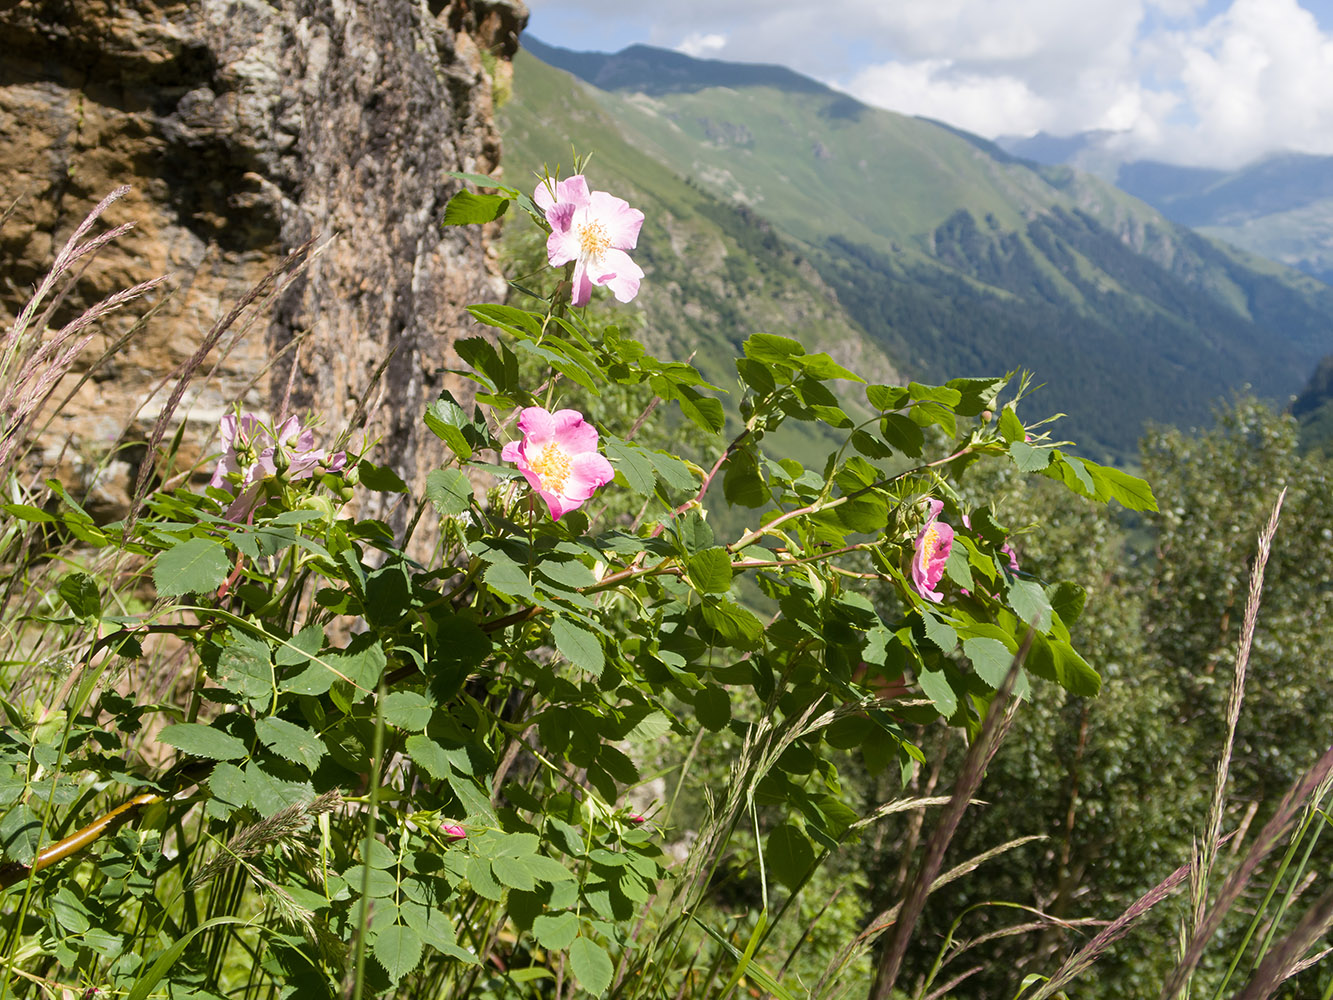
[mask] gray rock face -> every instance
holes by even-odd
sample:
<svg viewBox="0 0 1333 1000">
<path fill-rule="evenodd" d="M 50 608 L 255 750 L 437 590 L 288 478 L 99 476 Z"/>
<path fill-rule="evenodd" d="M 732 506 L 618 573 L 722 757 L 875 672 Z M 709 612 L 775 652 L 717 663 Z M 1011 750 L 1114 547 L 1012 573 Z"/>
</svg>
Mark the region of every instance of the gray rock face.
<svg viewBox="0 0 1333 1000">
<path fill-rule="evenodd" d="M 527 10 L 517 0 L 288 0 L 270 3 L 259 0 L 0 0 L 0 175 L 16 208 L 0 231 L 0 313 L 13 316 L 70 231 L 103 195 L 124 182 L 135 188 L 105 219 L 138 224 L 81 277 L 67 306 L 71 311 L 155 274 L 175 272 L 176 289 L 60 417 L 78 455 L 93 463 L 161 379 L 194 352 L 205 330 L 288 251 L 313 236 L 327 242 L 300 278 L 249 330 L 234 330 L 196 378 L 189 402 L 186 462 L 209 449 L 207 434 L 234 399 L 274 413 L 289 391 L 292 410 L 313 409 L 331 431 L 343 427 L 362 399 L 366 405 L 365 434 L 380 443 L 373 456 L 416 484 L 445 453 L 419 421 L 424 407 L 444 385 L 450 343 L 472 325 L 464 306 L 503 294 L 485 233 L 474 228 L 441 230 L 443 206 L 460 185 L 448 172 L 493 173 L 499 166 L 499 141 L 493 119 L 493 88 L 505 84 Z M 155 418 L 160 392 L 136 414 L 140 424 Z"/>
</svg>

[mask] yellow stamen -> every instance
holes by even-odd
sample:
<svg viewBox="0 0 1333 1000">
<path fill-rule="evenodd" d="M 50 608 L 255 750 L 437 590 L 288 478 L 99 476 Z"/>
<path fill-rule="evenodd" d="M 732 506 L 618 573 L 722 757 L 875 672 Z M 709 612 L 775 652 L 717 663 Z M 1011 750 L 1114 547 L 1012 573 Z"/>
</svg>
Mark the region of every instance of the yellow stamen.
<svg viewBox="0 0 1333 1000">
<path fill-rule="evenodd" d="M 555 443 L 544 447 L 530 463 L 530 467 L 538 476 L 545 490 L 556 493 L 562 493 L 571 468 L 571 457 Z"/>
<path fill-rule="evenodd" d="M 582 254 L 585 259 L 598 260 L 609 247 L 610 240 L 605 228 L 600 222 L 589 221 L 579 227 L 579 236 Z"/>
<path fill-rule="evenodd" d="M 927 566 L 934 557 L 940 541 L 940 533 L 936 523 L 932 522 L 926 528 L 921 540 L 920 555 L 920 563 Z"/>
</svg>

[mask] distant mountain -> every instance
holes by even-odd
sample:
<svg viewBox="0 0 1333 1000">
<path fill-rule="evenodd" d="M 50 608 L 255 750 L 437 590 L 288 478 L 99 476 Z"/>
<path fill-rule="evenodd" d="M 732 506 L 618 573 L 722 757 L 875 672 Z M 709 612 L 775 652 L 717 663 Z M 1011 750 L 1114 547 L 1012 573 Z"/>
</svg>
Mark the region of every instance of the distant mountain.
<svg viewBox="0 0 1333 1000">
<path fill-rule="evenodd" d="M 762 329 L 828 343 L 859 337 L 865 357 L 886 357 L 908 377 L 926 381 L 1027 367 L 1048 384 L 1030 404 L 1035 411 L 1068 413 L 1062 430 L 1096 457 L 1131 455 L 1144 420 L 1205 424 L 1214 399 L 1242 383 L 1283 400 L 1298 390 L 1328 344 L 1333 317 L 1333 289 L 1175 225 L 1149 207 L 1089 174 L 1022 161 L 983 139 L 927 121 L 876 110 L 780 67 L 740 66 L 637 46 L 613 55 L 564 52 L 526 38 L 515 66 L 515 97 L 501 113 L 508 165 L 568 162 L 570 143 L 596 151 L 590 171 L 597 186 L 631 191 L 650 219 L 662 212 L 662 233 L 646 228 L 640 244 L 649 258 L 651 285 L 675 281 L 681 290 L 649 306 L 649 327 L 674 323 L 676 337 L 709 345 Z M 781 277 L 767 262 L 742 262 L 732 229 L 737 219 L 707 208 L 705 202 L 743 208 L 747 226 L 771 227 L 764 238 L 795 262 L 795 276 Z M 784 310 L 758 308 L 768 293 L 818 301 L 822 326 Z M 711 283 L 714 294 L 708 306 L 686 294 L 686 285 Z M 735 305 L 725 322 L 705 318 L 719 301 Z"/>
<path fill-rule="evenodd" d="M 1161 211 L 1167 218 L 1333 284 L 1333 157 L 1298 153 L 1275 153 L 1234 171 L 1182 166 L 1146 160 L 1125 161 L 1107 145 L 1112 133 L 1091 132 L 1060 138 L 1041 134 L 1026 138 L 1004 137 L 997 142 L 1006 152 L 1044 164 L 1063 164 L 1094 172 Z"/>
</svg>

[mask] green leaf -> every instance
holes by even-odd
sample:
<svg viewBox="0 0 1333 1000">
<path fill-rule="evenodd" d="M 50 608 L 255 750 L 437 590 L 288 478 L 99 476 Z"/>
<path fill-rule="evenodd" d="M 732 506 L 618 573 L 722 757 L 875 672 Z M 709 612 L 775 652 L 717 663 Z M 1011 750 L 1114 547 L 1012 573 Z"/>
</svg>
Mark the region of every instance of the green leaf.
<svg viewBox="0 0 1333 1000">
<path fill-rule="evenodd" d="M 492 871 L 497 880 L 506 887 L 523 891 L 530 891 L 536 887 L 536 880 L 534 876 L 518 857 L 495 857 L 491 863 Z"/>
<path fill-rule="evenodd" d="M 603 441 L 607 457 L 613 464 L 617 472 L 624 478 L 626 486 L 638 496 L 647 496 L 653 492 L 656 480 L 654 464 L 641 447 L 624 441 L 611 435 L 604 435 Z"/>
<path fill-rule="evenodd" d="M 951 652 L 957 644 L 957 633 L 953 627 L 935 615 L 930 609 L 923 607 L 921 611 L 921 617 L 926 638 L 942 652 L 947 653 Z"/>
<path fill-rule="evenodd" d="M 450 753 L 429 737 L 423 734 L 410 736 L 406 741 L 404 748 L 411 760 L 437 780 L 445 780 L 453 775 L 453 767 Z"/>
<path fill-rule="evenodd" d="M 193 538 L 177 544 L 163 552 L 159 557 L 153 571 L 154 583 L 160 596 L 173 597 L 216 590 L 225 581 L 232 570 L 232 564 L 222 543 L 212 539 Z"/>
<path fill-rule="evenodd" d="M 939 713 L 946 718 L 951 717 L 957 709 L 957 697 L 944 671 L 935 671 L 922 668 L 917 673 L 917 679 L 923 691 L 935 706 Z"/>
<path fill-rule="evenodd" d="M 866 387 L 866 397 L 870 405 L 877 410 L 884 411 L 890 411 L 900 409 L 910 401 L 909 391 L 904 387 L 873 384 Z"/>
<path fill-rule="evenodd" d="M 705 622 L 714 629 L 729 643 L 743 649 L 753 649 L 758 646 L 763 635 L 763 625 L 752 613 L 731 601 L 723 600 L 707 600 L 701 606 L 701 613 Z"/>
<path fill-rule="evenodd" d="M 532 930 L 534 936 L 540 945 L 549 951 L 562 951 L 569 948 L 576 938 L 579 927 L 579 920 L 574 913 L 566 911 L 557 915 L 542 914 L 534 920 Z"/>
<path fill-rule="evenodd" d="M 1051 604 L 1043 588 L 1033 581 L 1010 578 L 1007 588 L 1007 599 L 1009 604 L 1022 620 L 1042 632 L 1050 631 L 1051 625 Z"/>
<path fill-rule="evenodd" d="M 446 391 L 428 405 L 424 417 L 425 425 L 444 442 L 464 463 L 473 457 L 474 451 L 471 439 L 472 422 L 463 409 L 454 399 L 451 393 Z M 467 495 L 471 496 L 471 488 L 469 484 Z"/>
<path fill-rule="evenodd" d="M 998 426 L 1001 436 L 1011 445 L 1016 442 L 1021 443 L 1025 442 L 1026 433 L 1022 423 L 1017 416 L 1011 402 L 1005 406 L 1000 415 Z"/>
<path fill-rule="evenodd" d="M 947 386 L 960 392 L 960 400 L 954 407 L 959 416 L 976 416 L 989 409 L 993 409 L 995 401 L 999 393 L 1008 382 L 1008 378 L 955 378 L 948 381 Z"/>
<path fill-rule="evenodd" d="M 1081 585 L 1070 581 L 1063 581 L 1048 588 L 1046 592 L 1052 608 L 1066 626 L 1071 626 L 1078 620 L 1082 613 L 1086 602 L 1087 592 Z"/>
<path fill-rule="evenodd" d="M 433 707 L 429 700 L 419 693 L 410 691 L 395 691 L 386 695 L 382 708 L 385 721 L 399 728 L 415 732 L 423 732 L 429 723 L 433 713 Z"/>
<path fill-rule="evenodd" d="M 21 803 L 6 812 L 0 820 L 0 844 L 6 856 L 25 866 L 32 863 L 39 845 L 41 826 L 41 820 L 26 803 Z"/>
<path fill-rule="evenodd" d="M 278 771 L 289 774 L 289 770 L 273 758 L 263 762 L 251 759 L 245 766 L 245 782 L 251 805 L 264 817 L 271 816 L 284 809 L 300 804 L 307 804 L 316 796 L 310 780 L 298 780 L 282 776 Z"/>
<path fill-rule="evenodd" d="M 226 643 L 220 651 L 217 662 L 211 672 L 213 678 L 221 688 L 242 696 L 261 711 L 270 703 L 274 689 L 274 673 L 270 657 L 272 651 L 266 642 L 237 628 L 230 628 L 226 634 Z"/>
<path fill-rule="evenodd" d="M 694 705 L 697 719 L 704 728 L 713 732 L 719 731 L 730 722 L 732 715 L 730 698 L 726 689 L 716 685 L 709 685 L 695 693 Z"/>
<path fill-rule="evenodd" d="M 580 936 L 573 941 L 569 949 L 569 957 L 571 970 L 581 986 L 591 993 L 598 995 L 604 994 L 611 984 L 613 969 L 611 960 L 605 949 L 595 942 L 585 937 Z"/>
<path fill-rule="evenodd" d="M 409 488 L 403 479 L 392 469 L 386 466 L 377 465 L 363 458 L 356 466 L 360 484 L 367 489 L 377 492 L 404 494 L 409 492 Z"/>
<path fill-rule="evenodd" d="M 600 677 L 605 666 L 605 657 L 601 643 L 597 635 L 565 616 L 556 614 L 553 618 L 551 626 L 552 637 L 558 651 L 574 665 L 591 674 Z"/>
<path fill-rule="evenodd" d="M 71 572 L 61 579 L 58 590 L 59 594 L 76 617 L 92 620 L 100 619 L 102 609 L 99 586 L 95 578 L 83 572 Z"/>
<path fill-rule="evenodd" d="M 923 431 L 913 420 L 901 414 L 890 413 L 881 418 L 880 425 L 881 434 L 891 447 L 909 457 L 918 457 L 922 454 L 925 440 Z"/>
<path fill-rule="evenodd" d="M 419 964 L 422 953 L 422 942 L 416 931 L 409 927 L 401 925 L 394 925 L 380 931 L 374 942 L 374 956 L 395 983 Z"/>
<path fill-rule="evenodd" d="M 1041 471 L 1049 465 L 1052 455 L 1052 449 L 1033 447 L 1021 441 L 1015 441 L 1009 445 L 1009 451 L 1012 458 L 1019 470 L 1026 473 Z"/>
<path fill-rule="evenodd" d="M 503 195 L 483 195 L 461 190 L 452 197 L 446 206 L 442 225 L 453 225 L 481 224 L 493 221 L 505 213 L 511 200 Z"/>
<path fill-rule="evenodd" d="M 1024 666 L 1035 675 L 1053 681 L 1073 694 L 1089 697 L 1099 694 L 1101 686 L 1101 679 L 1098 673 L 1066 642 L 1037 634 Z"/>
<path fill-rule="evenodd" d="M 1005 644 L 997 639 L 984 637 L 977 637 L 964 640 L 963 651 L 970 660 L 977 675 L 993 689 L 998 689 L 1008 672 L 1013 660 L 1013 654 Z"/>
<path fill-rule="evenodd" d="M 499 556 L 496 560 L 490 563 L 483 575 L 484 581 L 495 591 L 519 599 L 531 600 L 536 596 L 527 573 L 523 568 L 502 553 L 492 552 L 487 554 L 488 558 Z"/>
<path fill-rule="evenodd" d="M 790 890 L 795 890 L 814 863 L 814 850 L 807 836 L 792 823 L 784 823 L 771 830 L 767 838 L 764 859 L 769 874 Z"/>
<path fill-rule="evenodd" d="M 716 546 L 704 550 L 690 557 L 687 563 L 687 575 L 692 585 L 702 593 L 725 593 L 730 590 L 732 579 L 732 566 L 730 554 L 724 547 Z"/>
<path fill-rule="evenodd" d="M 473 498 L 472 484 L 461 470 L 450 468 L 432 470 L 426 477 L 425 494 L 442 516 L 459 516 L 468 510 Z"/>
<path fill-rule="evenodd" d="M 7 503 L 0 506 L 0 511 L 30 523 L 49 523 L 56 522 L 61 519 L 56 515 L 31 505 L 18 503 Z"/>
<path fill-rule="evenodd" d="M 312 772 L 316 769 L 327 751 L 321 738 L 309 730 L 288 721 L 274 717 L 259 719 L 255 724 L 255 733 L 262 743 L 289 761 L 300 764 Z"/>
<path fill-rule="evenodd" d="M 243 758 L 248 752 L 245 745 L 240 739 L 212 726 L 196 723 L 182 723 L 165 728 L 158 737 L 158 742 L 172 746 L 190 755 L 221 761 Z"/>
<path fill-rule="evenodd" d="M 798 341 L 791 338 L 762 333 L 750 335 L 742 345 L 745 356 L 754 360 L 770 364 L 791 365 L 793 358 L 802 356 L 806 353 L 803 345 Z"/>
<path fill-rule="evenodd" d="M 551 883 L 575 880 L 576 876 L 557 860 L 540 854 L 527 854 L 518 859 L 539 881 Z"/>
<path fill-rule="evenodd" d="M 722 403 L 714 397 L 705 396 L 686 386 L 680 386 L 674 395 L 675 399 L 685 416 L 702 429 L 718 434 L 725 425 L 725 416 Z"/>
<path fill-rule="evenodd" d="M 666 714 L 660 710 L 653 710 L 644 712 L 643 716 L 637 719 L 623 738 L 632 742 L 638 743 L 649 742 L 657 739 L 670 729 L 670 720 Z"/>
</svg>

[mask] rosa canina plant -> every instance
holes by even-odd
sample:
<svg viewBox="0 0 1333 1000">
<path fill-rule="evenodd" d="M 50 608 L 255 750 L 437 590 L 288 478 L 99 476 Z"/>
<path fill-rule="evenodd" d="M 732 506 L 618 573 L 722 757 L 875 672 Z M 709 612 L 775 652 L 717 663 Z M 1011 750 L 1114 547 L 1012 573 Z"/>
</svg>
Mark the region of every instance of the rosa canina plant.
<svg viewBox="0 0 1333 1000">
<path fill-rule="evenodd" d="M 627 303 L 646 279 L 631 257 L 644 216 L 577 174 L 526 194 L 485 177 L 458 175 L 495 193 L 460 192 L 447 206 L 446 225 L 489 223 L 514 204 L 547 232 L 553 291 L 517 290 L 536 305 L 474 305 L 470 314 L 493 332 L 457 342 L 476 402 L 443 394 L 423 416 L 454 458 L 429 474 L 424 497 L 331 433 L 241 414 L 223 419 L 224 452 L 209 488 L 159 490 L 134 522 L 96 526 L 64 491 L 53 511 L 13 502 L 6 517 L 47 524 L 104 571 L 70 571 L 43 620 L 74 654 L 61 702 L 6 702 L 11 725 L 0 748 L 7 945 L 3 990 L 30 993 L 51 982 L 147 996 L 252 994 L 276 982 L 294 995 L 571 996 L 722 996 L 742 982 L 778 996 L 832 991 L 842 968 L 889 923 L 910 933 L 919 899 L 848 944 L 817 985 L 783 986 L 763 947 L 817 867 L 881 817 L 921 802 L 880 803 L 859 816 L 843 795 L 839 765 L 910 771 L 924 759 L 910 734 L 939 719 L 984 747 L 1006 698 L 1034 678 L 1091 696 L 1101 680 L 1069 642 L 1085 596 L 1076 585 L 1040 582 L 1017 569 L 997 510 L 961 504 L 955 487 L 975 462 L 1012 463 L 1094 500 L 1154 510 L 1152 492 L 1137 478 L 1073 456 L 1018 414 L 1025 379 L 965 376 L 940 385 L 875 385 L 789 336 L 755 332 L 744 341 L 729 411 L 717 386 L 688 363 L 663 359 L 581 308 L 601 285 Z M 731 773 L 683 862 L 662 849 L 681 838 L 664 811 L 627 800 L 673 739 L 712 736 L 738 746 Z M 709 880 L 738 830 L 754 837 L 760 874 L 755 919 L 739 943 L 708 921 Z M 156 659 L 187 664 L 187 697 L 133 698 L 113 683 L 118 669 Z M 769 450 L 770 434 L 787 420 L 822 424 L 835 446 L 816 468 Z M 609 386 L 639 394 L 643 411 L 599 426 L 565 401 L 594 399 Z M 407 531 L 349 513 L 347 502 L 374 492 L 417 504 Z M 682 455 L 638 441 L 645 418 L 692 426 L 707 451 Z M 149 565 L 156 597 L 148 607 L 117 603 L 127 573 Z M 426 562 L 407 554 L 422 518 L 438 519 L 438 547 Z M 871 603 L 887 585 L 897 603 Z"/>
</svg>

